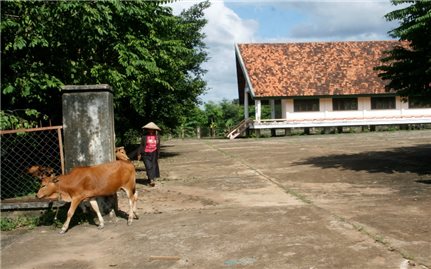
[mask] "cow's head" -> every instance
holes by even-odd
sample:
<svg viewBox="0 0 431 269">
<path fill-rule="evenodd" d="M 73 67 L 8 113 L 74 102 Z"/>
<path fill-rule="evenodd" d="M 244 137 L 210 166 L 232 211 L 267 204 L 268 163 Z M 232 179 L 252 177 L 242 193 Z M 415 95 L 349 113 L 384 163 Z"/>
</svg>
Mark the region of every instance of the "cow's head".
<svg viewBox="0 0 431 269">
<path fill-rule="evenodd" d="M 38 191 L 36 196 L 40 199 L 41 198 L 54 199 L 58 198 L 58 187 L 56 183 L 59 181 L 58 177 L 50 176 L 51 177 L 46 177 L 42 179 L 41 180 L 41 186 Z"/>
<path fill-rule="evenodd" d="M 125 147 L 119 147 L 117 148 L 116 149 L 116 153 L 115 151 L 116 157 L 116 159 L 119 160 L 129 160 L 129 157 L 128 157 L 126 152 L 124 148 Z"/>
<path fill-rule="evenodd" d="M 49 177 L 54 175 L 54 169 L 50 167 L 41 166 L 37 165 L 33 165 L 27 169 L 27 173 L 31 175 L 32 176 L 36 177 L 41 180 L 46 177 Z"/>
</svg>

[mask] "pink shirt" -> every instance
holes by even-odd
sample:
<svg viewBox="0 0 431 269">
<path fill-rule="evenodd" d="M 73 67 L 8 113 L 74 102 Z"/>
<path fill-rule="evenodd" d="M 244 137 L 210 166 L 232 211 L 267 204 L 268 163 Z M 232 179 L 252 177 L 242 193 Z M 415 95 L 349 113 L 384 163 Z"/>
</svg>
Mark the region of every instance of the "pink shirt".
<svg viewBox="0 0 431 269">
<path fill-rule="evenodd" d="M 153 152 L 157 150 L 157 136 L 155 135 L 147 135 L 146 139 L 146 143 L 145 152 Z"/>
</svg>

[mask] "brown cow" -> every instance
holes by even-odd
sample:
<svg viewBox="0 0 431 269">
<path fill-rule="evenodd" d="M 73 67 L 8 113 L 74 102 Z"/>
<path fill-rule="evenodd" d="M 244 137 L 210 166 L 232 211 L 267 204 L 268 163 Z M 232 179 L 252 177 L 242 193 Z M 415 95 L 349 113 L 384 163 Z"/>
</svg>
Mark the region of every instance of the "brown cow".
<svg viewBox="0 0 431 269">
<path fill-rule="evenodd" d="M 43 178 L 55 175 L 54 170 L 53 168 L 49 167 L 41 166 L 37 165 L 33 165 L 27 169 L 27 173 L 31 175 L 32 176 L 36 177 L 40 180 L 44 179 Z"/>
<path fill-rule="evenodd" d="M 130 159 L 127 154 L 124 148 L 125 147 L 117 147 L 115 151 L 116 159 L 119 160 L 130 160 Z"/>
<path fill-rule="evenodd" d="M 138 218 L 136 211 L 137 194 L 136 189 L 135 167 L 131 162 L 119 160 L 113 162 L 87 167 L 75 167 L 70 173 L 56 177 L 49 177 L 42 179 L 42 185 L 37 194 L 37 198 L 51 197 L 56 194 L 58 198 L 71 204 L 67 214 L 67 218 L 60 232 L 64 234 L 67 230 L 71 219 L 77 207 L 81 202 L 88 199 L 99 220 L 99 229 L 104 228 L 104 221 L 97 204 L 96 197 L 112 195 L 116 193 L 119 189 L 123 189 L 126 193 L 128 197 L 130 207 L 128 217 L 128 225 L 131 224 L 134 216 Z"/>
<path fill-rule="evenodd" d="M 45 178 L 45 183 L 49 181 L 49 177 L 55 177 L 56 175 L 53 168 L 49 167 L 46 167 L 38 165 L 34 165 L 27 169 L 27 173 L 37 178 L 42 182 Z M 115 193 L 114 195 L 105 197 L 97 197 L 96 199 L 100 208 L 101 205 L 102 210 L 107 208 L 111 208 L 110 215 L 116 223 L 117 221 L 116 216 L 116 212 L 118 212 L 117 196 Z M 89 201 L 83 201 L 80 205 L 83 212 L 86 213 L 88 208 L 91 206 Z M 57 193 L 53 193 L 50 197 L 43 197 L 49 199 L 58 199 Z M 121 154 L 125 153 L 124 148 Z M 124 159 L 124 157 L 121 158 Z M 106 199 L 111 198 L 112 199 Z"/>
</svg>

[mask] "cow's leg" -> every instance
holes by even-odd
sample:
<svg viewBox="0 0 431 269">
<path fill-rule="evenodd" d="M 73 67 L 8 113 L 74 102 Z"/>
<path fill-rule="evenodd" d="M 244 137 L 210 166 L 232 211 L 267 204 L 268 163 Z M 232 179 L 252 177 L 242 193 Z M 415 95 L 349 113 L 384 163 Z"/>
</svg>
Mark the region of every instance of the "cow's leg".
<svg viewBox="0 0 431 269">
<path fill-rule="evenodd" d="M 85 214 L 89 213 L 87 212 L 88 204 L 86 201 L 81 201 L 83 202 L 80 202 L 79 206 L 84 214 Z"/>
<path fill-rule="evenodd" d="M 72 199 L 70 206 L 70 207 L 67 214 L 67 218 L 60 232 L 60 234 L 62 234 L 66 232 L 69 226 L 70 221 L 77 207 L 81 201 L 82 200 L 76 199 Z"/>
<path fill-rule="evenodd" d="M 118 222 L 117 215 L 119 211 L 118 210 L 118 199 L 117 192 L 115 192 L 113 196 L 113 199 L 112 199 L 114 203 L 113 207 L 110 212 L 109 214 L 111 219 L 116 223 Z"/>
<path fill-rule="evenodd" d="M 99 224 L 98 228 L 101 229 L 105 228 L 104 227 L 104 220 L 100 212 L 98 204 L 96 199 L 94 198 L 93 198 L 89 200 L 90 204 L 95 212 L 96 212 L 97 216 L 99 220 Z"/>
<path fill-rule="evenodd" d="M 137 210 L 137 206 L 138 194 L 136 189 L 135 188 L 135 192 L 133 196 L 133 212 L 135 219 L 139 219 L 139 217 L 136 212 Z"/>
<path fill-rule="evenodd" d="M 133 210 L 134 206 L 134 195 L 130 189 L 126 188 L 124 188 L 124 190 L 126 193 L 129 201 L 129 205 L 128 220 L 127 224 L 130 225 L 132 224 L 134 212 Z"/>
</svg>

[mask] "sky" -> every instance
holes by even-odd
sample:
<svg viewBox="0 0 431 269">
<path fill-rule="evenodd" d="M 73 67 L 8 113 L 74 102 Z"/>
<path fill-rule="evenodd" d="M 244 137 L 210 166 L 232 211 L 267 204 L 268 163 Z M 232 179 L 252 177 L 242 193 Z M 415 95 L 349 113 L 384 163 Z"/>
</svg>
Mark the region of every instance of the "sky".
<svg viewBox="0 0 431 269">
<path fill-rule="evenodd" d="M 319 0 L 280 0 L 276 1 L 268 0 L 210 0 L 211 5 L 205 12 L 205 17 L 208 22 L 203 31 L 206 35 L 205 42 L 207 46 L 208 55 L 210 59 L 201 66 L 208 71 L 204 78 L 207 82 L 208 90 L 200 99 L 205 103 L 212 101 L 217 103 L 223 100 L 232 100 L 238 98 L 238 93 L 236 77 L 235 52 L 235 43 L 276 43 L 301 42 L 352 41 L 387 40 L 392 39 L 387 32 L 397 27 L 399 23 L 394 21 L 387 22 L 383 15 L 401 7 L 392 5 L 389 0 Z M 179 0 L 167 5 L 173 8 L 173 13 L 178 14 L 199 1 Z"/>
</svg>

